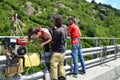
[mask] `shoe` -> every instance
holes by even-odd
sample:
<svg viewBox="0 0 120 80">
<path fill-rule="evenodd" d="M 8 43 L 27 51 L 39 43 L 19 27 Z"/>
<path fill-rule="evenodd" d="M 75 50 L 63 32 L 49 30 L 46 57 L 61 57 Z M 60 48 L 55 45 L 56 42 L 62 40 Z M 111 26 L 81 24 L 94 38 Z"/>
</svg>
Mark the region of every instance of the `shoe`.
<svg viewBox="0 0 120 80">
<path fill-rule="evenodd" d="M 78 74 L 73 74 L 73 76 L 71 77 L 78 78 Z"/>
<path fill-rule="evenodd" d="M 87 72 L 79 72 L 79 74 L 85 74 Z"/>
<path fill-rule="evenodd" d="M 66 77 L 61 76 L 57 79 L 60 80 L 66 80 Z"/>
</svg>

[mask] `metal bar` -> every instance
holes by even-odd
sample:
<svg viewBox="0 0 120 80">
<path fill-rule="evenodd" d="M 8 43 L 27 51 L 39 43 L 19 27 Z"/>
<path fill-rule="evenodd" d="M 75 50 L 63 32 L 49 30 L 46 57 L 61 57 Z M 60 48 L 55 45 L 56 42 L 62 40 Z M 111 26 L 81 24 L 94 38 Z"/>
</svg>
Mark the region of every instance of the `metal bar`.
<svg viewBox="0 0 120 80">
<path fill-rule="evenodd" d="M 95 38 L 94 41 L 94 47 L 97 47 L 98 45 L 98 38 Z M 94 54 L 94 58 L 97 58 L 98 55 L 96 54 Z"/>
<path fill-rule="evenodd" d="M 95 38 L 102 39 L 111 39 L 120 40 L 120 38 L 116 38 L 110 37 L 112 38 L 104 37 L 82 37 L 79 39 L 97 39 Z M 19 36 L 0 36 L 0 38 L 11 37 L 21 37 Z M 67 39 L 70 39 L 70 37 L 67 37 Z M 28 37 L 26 36 L 20 36 L 23 37 Z"/>
<path fill-rule="evenodd" d="M 28 38 L 27 36 L 26 36 L 0 36 L 0 38 L 4 38 L 7 37 L 12 38 L 10 37 L 15 38 L 21 37 Z"/>
<path fill-rule="evenodd" d="M 3 56 L 0 56 L 0 66 L 2 64 L 6 64 L 7 59 L 5 55 L 1 55 Z"/>
<path fill-rule="evenodd" d="M 43 78 L 44 74 L 44 72 L 40 71 L 42 72 L 37 72 L 32 74 L 26 75 L 22 75 L 15 77 L 6 79 L 9 80 L 37 80 L 41 78 Z"/>
</svg>

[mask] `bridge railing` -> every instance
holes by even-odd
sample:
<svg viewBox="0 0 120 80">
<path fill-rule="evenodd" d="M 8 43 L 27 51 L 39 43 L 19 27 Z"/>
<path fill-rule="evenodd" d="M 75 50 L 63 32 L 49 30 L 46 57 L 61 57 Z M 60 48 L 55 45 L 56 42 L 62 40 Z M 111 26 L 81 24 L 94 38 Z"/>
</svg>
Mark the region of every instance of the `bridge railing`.
<svg viewBox="0 0 120 80">
<path fill-rule="evenodd" d="M 120 45 L 113 45 L 109 46 L 99 47 L 87 48 L 83 48 L 82 50 L 84 58 L 85 56 L 89 56 L 94 54 L 98 54 L 99 56 L 96 58 L 94 58 L 90 60 L 85 61 L 86 68 L 90 68 L 95 66 L 97 65 L 104 64 L 109 61 L 113 60 L 120 57 L 120 52 L 119 54 L 120 49 Z M 21 78 L 25 80 L 32 79 L 32 80 L 39 79 L 43 79 L 44 77 L 44 71 L 40 71 L 42 72 L 37 72 L 32 74 L 19 76 L 11 78 L 12 80 L 17 80 L 21 79 Z M 65 66 L 66 74 L 70 74 L 72 71 L 73 65 L 72 61 L 71 50 L 68 50 L 65 52 L 66 54 L 65 58 L 66 62 Z M 0 56 L 1 57 L 0 60 L 1 61 L 5 61 L 6 59 L 6 57 L 5 56 Z M 0 64 L 2 68 L 3 67 L 4 69 L 5 65 L 6 64 Z M 107 54 L 110 52 L 114 52 L 112 51 L 116 52 L 112 54 Z M 81 66 L 79 62 L 79 70 L 81 70 Z M 44 57 L 44 55 L 41 55 L 41 57 Z M 69 60 L 71 60 L 70 64 L 69 62 L 68 64 Z M 43 59 L 44 59 L 45 58 L 40 58 Z M 41 60 L 43 61 L 45 60 Z M 8 79 L 9 80 L 10 78 Z"/>
<path fill-rule="evenodd" d="M 103 46 L 95 47 L 87 48 L 83 48 L 82 50 L 84 58 L 85 57 L 92 55 L 97 55 L 96 59 L 94 56 L 92 59 L 88 60 L 85 61 L 86 68 L 90 68 L 95 66 L 97 65 L 104 64 L 109 61 L 113 60 L 120 57 L 120 45 L 114 44 L 115 45 Z M 43 80 L 44 78 L 44 71 L 40 71 L 40 72 L 33 73 L 33 74 L 18 76 L 11 78 L 6 79 L 9 80 L 19 80 L 21 79 L 26 80 L 30 79 L 34 80 L 38 79 Z M 72 71 L 73 65 L 71 53 L 72 53 L 71 50 L 68 50 L 64 53 L 66 53 L 65 58 L 65 66 L 66 74 L 70 74 Z M 7 60 L 5 56 L 3 55 L 4 56 L 0 56 L 0 77 L 2 80 L 2 69 L 3 69 L 7 66 L 5 62 L 7 61 L 5 60 Z M 45 55 L 41 55 L 41 61 L 44 63 L 45 60 L 44 59 Z M 79 64 L 79 70 L 81 70 L 81 65 L 79 62 L 78 66 Z M 91 39 L 93 39 L 92 37 Z"/>
</svg>

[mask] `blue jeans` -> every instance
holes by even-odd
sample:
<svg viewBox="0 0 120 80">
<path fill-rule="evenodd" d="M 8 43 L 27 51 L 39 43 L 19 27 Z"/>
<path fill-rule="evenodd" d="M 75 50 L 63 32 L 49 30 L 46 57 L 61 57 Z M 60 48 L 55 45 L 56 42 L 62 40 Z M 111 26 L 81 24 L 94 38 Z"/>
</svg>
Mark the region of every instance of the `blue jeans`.
<svg viewBox="0 0 120 80">
<path fill-rule="evenodd" d="M 86 72 L 86 70 L 84 60 L 82 53 L 82 44 L 80 43 L 75 43 L 77 44 L 72 44 L 72 53 L 74 66 L 74 73 L 77 74 L 78 74 L 79 70 L 78 69 L 78 56 L 79 56 L 82 68 L 82 72 Z"/>
</svg>

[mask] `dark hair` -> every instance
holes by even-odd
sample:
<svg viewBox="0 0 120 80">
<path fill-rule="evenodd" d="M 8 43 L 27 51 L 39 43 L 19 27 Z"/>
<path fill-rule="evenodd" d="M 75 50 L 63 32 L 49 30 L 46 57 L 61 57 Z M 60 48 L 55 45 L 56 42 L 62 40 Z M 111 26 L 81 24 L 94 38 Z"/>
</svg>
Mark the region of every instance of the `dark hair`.
<svg viewBox="0 0 120 80">
<path fill-rule="evenodd" d="M 73 17 L 70 17 L 69 16 L 68 21 L 71 20 L 75 23 L 75 19 Z"/>
<path fill-rule="evenodd" d="M 39 30 L 38 28 L 30 28 L 28 31 L 28 39 L 31 39 L 31 36 L 34 34 L 36 34 L 40 31 Z"/>
<path fill-rule="evenodd" d="M 52 17 L 51 17 L 50 21 L 51 19 L 52 23 L 55 18 L 55 16 L 54 16 Z"/>
<path fill-rule="evenodd" d="M 58 15 L 54 17 L 55 22 L 55 26 L 59 28 L 60 27 L 62 26 L 62 17 L 59 15 Z"/>
</svg>

